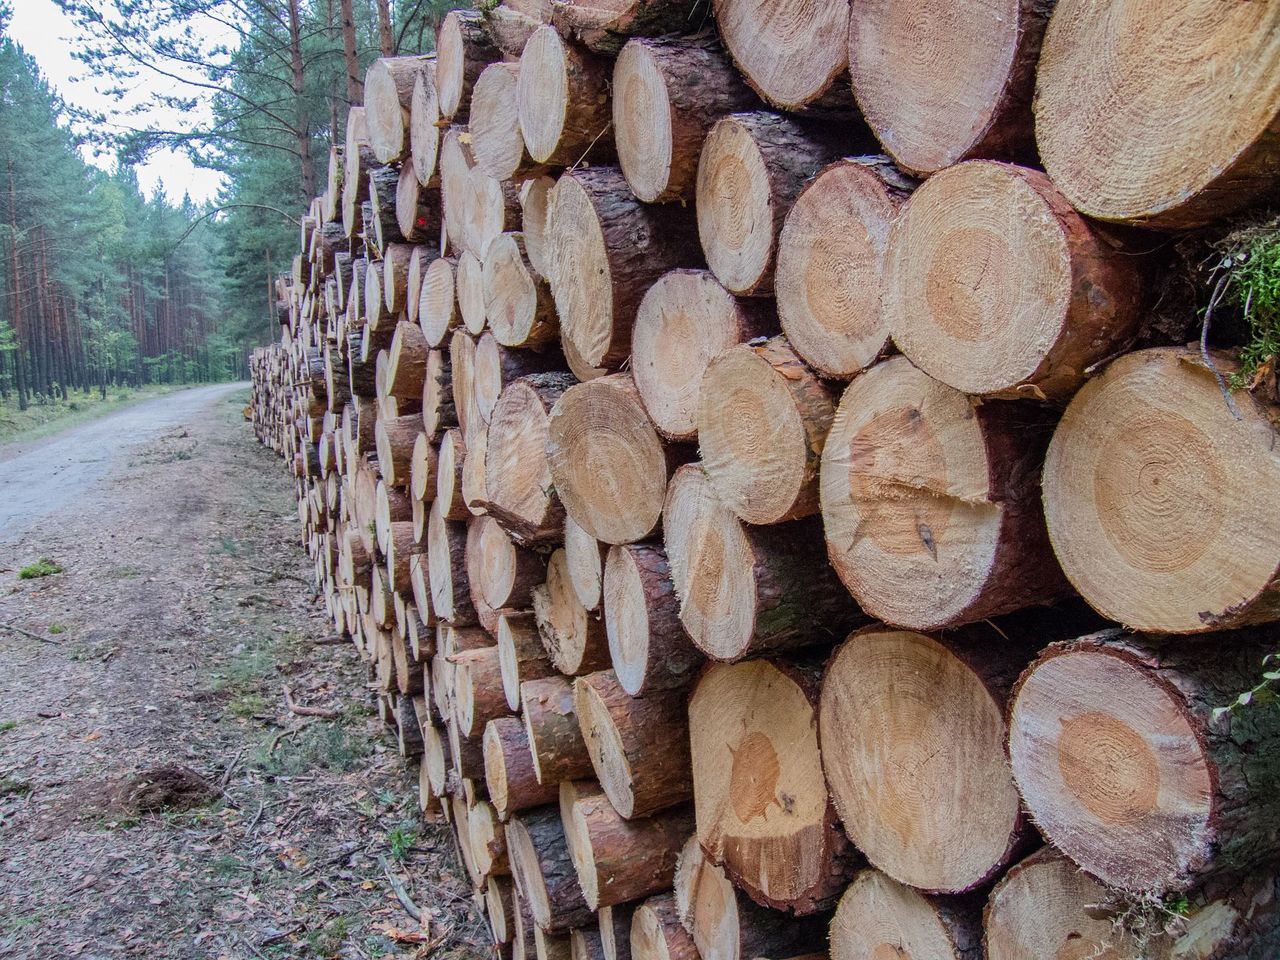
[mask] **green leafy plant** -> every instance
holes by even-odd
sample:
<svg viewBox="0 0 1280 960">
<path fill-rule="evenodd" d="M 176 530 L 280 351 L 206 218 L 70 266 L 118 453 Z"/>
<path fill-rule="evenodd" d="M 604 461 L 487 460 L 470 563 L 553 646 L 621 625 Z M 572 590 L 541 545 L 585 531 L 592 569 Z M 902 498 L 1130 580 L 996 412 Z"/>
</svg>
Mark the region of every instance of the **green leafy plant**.
<svg viewBox="0 0 1280 960">
<path fill-rule="evenodd" d="M 1276 357 L 1280 352 L 1280 221 L 1273 221 L 1234 232 L 1216 247 L 1224 257 L 1215 270 L 1218 279 L 1210 309 L 1218 302 L 1238 310 L 1248 326 L 1249 338 L 1240 353 L 1241 370 L 1230 378 L 1232 389 L 1251 388 L 1274 369 Z"/>
<path fill-rule="evenodd" d="M 1277 696 L 1275 685 L 1280 679 L 1280 653 L 1268 653 L 1262 660 L 1263 671 L 1259 682 L 1252 688 L 1238 694 L 1230 704 L 1214 708 L 1212 715 L 1215 721 L 1251 705 L 1265 705 L 1275 703 Z"/>
<path fill-rule="evenodd" d="M 66 632 L 68 628 L 63 624 L 57 622 L 49 623 L 48 632 L 53 635 L 58 635 Z"/>
<path fill-rule="evenodd" d="M 387 835 L 388 843 L 392 857 L 398 861 L 402 861 L 410 851 L 417 839 L 417 833 L 411 825 L 401 824 L 391 830 Z"/>
<path fill-rule="evenodd" d="M 63 569 L 60 565 L 48 557 L 44 557 L 32 564 L 22 567 L 18 572 L 19 579 L 27 580 L 41 578 L 62 573 Z"/>
</svg>

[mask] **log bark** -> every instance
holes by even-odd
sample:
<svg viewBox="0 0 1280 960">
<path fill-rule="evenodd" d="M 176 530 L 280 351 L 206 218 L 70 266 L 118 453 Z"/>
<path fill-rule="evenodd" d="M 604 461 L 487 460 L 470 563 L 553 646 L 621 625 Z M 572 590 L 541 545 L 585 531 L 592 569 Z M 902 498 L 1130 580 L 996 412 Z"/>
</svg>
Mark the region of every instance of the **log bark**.
<svg viewBox="0 0 1280 960">
<path fill-rule="evenodd" d="M 619 169 L 612 167 L 597 167 L 564 174 L 553 189 L 547 214 L 547 259 L 562 335 L 587 366 L 616 369 L 631 352 L 631 332 L 641 300 L 650 286 L 670 268 L 698 266 L 702 259 L 694 240 L 695 225 L 691 212 L 676 205 L 646 206 L 632 196 Z"/>
<path fill-rule="evenodd" d="M 703 376 L 712 360 L 734 345 L 777 333 L 777 320 L 772 307 L 759 300 L 737 298 L 728 293 L 707 270 L 673 270 L 659 279 L 645 295 L 638 311 L 632 337 L 631 372 L 647 413 L 662 436 L 671 441 L 694 441 L 698 434 L 698 416 Z"/>
<path fill-rule="evenodd" d="M 562 538 L 564 510 L 553 473 L 552 456 L 548 449 L 553 409 L 574 381 L 570 375 L 561 373 L 541 373 L 522 377 L 505 387 L 493 409 L 489 424 L 485 469 L 485 487 L 488 510 L 520 544 L 553 544 Z"/>
<path fill-rule="evenodd" d="M 478 167 L 497 180 L 524 180 L 541 174 L 546 167 L 530 157 L 521 131 L 516 90 L 520 64 L 496 62 L 485 68 L 476 82 L 472 99 L 469 123 L 474 156 Z"/>
<path fill-rule="evenodd" d="M 442 503 L 438 500 L 432 504 L 428 522 L 427 553 L 429 561 L 429 576 L 433 609 L 441 619 L 457 626 L 469 625 L 476 622 L 475 608 L 471 601 L 465 563 L 466 524 L 446 519 L 441 509 Z"/>
<path fill-rule="evenodd" d="M 1271 502 L 1280 480 L 1271 445 L 1277 407 L 1241 390 L 1225 401 L 1214 372 L 1226 377 L 1237 369 L 1227 358 L 1211 356 L 1212 369 L 1196 349 L 1160 348 L 1132 353 L 1116 361 L 1077 394 L 1057 427 L 1044 465 L 1043 492 L 1050 539 L 1068 577 L 1088 602 L 1107 617 L 1134 628 L 1169 633 L 1193 633 L 1272 621 L 1280 616 L 1280 565 L 1272 547 L 1280 518 L 1256 505 Z"/>
<path fill-rule="evenodd" d="M 527 261 L 523 234 L 505 233 L 494 238 L 488 246 L 483 264 L 481 281 L 484 312 L 495 339 L 503 346 L 542 349 L 555 344 L 560 332 L 558 316 L 550 286 L 532 271 Z"/>
<path fill-rule="evenodd" d="M 486 12 L 485 23 L 492 40 L 506 58 L 514 60 L 519 59 L 531 35 L 541 26 L 551 22 L 551 0 L 535 0 L 531 2 L 505 0 Z"/>
<path fill-rule="evenodd" d="M 831 908 L 861 861 L 840 828 L 824 777 L 818 734 L 818 703 L 821 669 L 816 661 L 791 659 L 710 665 L 699 678 L 689 701 L 689 728 L 699 840 L 707 857 L 722 867 L 733 882 L 761 905 L 804 915 Z"/>
<path fill-rule="evenodd" d="M 549 934 L 567 934 L 570 929 L 590 923 L 593 917 L 583 898 L 570 857 L 565 835 L 557 806 L 551 805 L 514 815 L 506 828 L 512 867 L 523 898 L 528 899 L 535 924 Z"/>
<path fill-rule="evenodd" d="M 521 684 L 521 708 L 537 778 L 541 784 L 556 784 L 564 780 L 591 778 L 593 766 L 575 710 L 573 685 L 566 677 L 550 676 L 543 679 L 526 681 Z"/>
<path fill-rule="evenodd" d="M 664 447 L 645 410 L 639 393 L 630 374 L 618 374 L 570 387 L 556 404 L 549 418 L 546 451 L 555 491 L 564 508 L 587 533 L 609 544 L 635 542 L 652 534 L 659 523 L 668 479 L 677 465 L 692 455 L 688 449 Z"/>
<path fill-rule="evenodd" d="M 496 637 L 500 657 L 503 687 L 507 702 L 512 711 L 520 710 L 520 686 L 523 681 L 543 678 L 554 675 L 557 671 L 550 661 L 538 631 L 535 615 L 530 612 L 503 611 L 499 616 Z"/>
<path fill-rule="evenodd" d="M 681 603 L 681 619 L 694 644 L 711 659 L 729 662 L 770 651 L 778 651 L 836 639 L 849 628 L 866 621 L 824 560 L 814 520 L 806 520 L 770 527 L 754 527 L 743 524 L 715 494 L 700 464 L 684 466 L 672 478 L 664 510 L 664 539 L 673 581 Z"/>
<path fill-rule="evenodd" d="M 1008 733 L 1003 713 L 1016 673 L 1046 638 L 1039 630 L 1001 631 L 986 626 L 940 641 L 922 634 L 876 626 L 856 632 L 832 657 L 823 684 L 819 722 L 823 762 L 835 806 L 850 838 L 875 866 L 896 880 L 933 893 L 961 893 L 983 886 L 1023 850 L 1029 833 L 1002 747 Z M 927 684 L 904 682 L 904 677 L 928 678 Z M 981 809 L 981 818 L 968 814 Z"/>
<path fill-rule="evenodd" d="M 636 960 L 699 960 L 700 954 L 692 936 L 680 923 L 674 899 L 669 893 L 647 899 L 634 911 L 629 940 L 629 954 Z"/>
<path fill-rule="evenodd" d="M 969 394 L 1063 401 L 1071 396 L 1094 367 L 1124 350 L 1136 337 L 1143 303 L 1138 260 L 1090 227 L 1041 172 L 989 161 L 971 161 L 933 177 L 909 199 L 891 233 L 884 261 L 883 316 L 895 343 L 912 362 L 935 378 Z"/>
<path fill-rule="evenodd" d="M 729 348 L 709 363 L 702 382 L 698 420 L 698 438 L 704 469 L 721 501 L 748 524 L 774 524 L 818 513 L 818 475 L 824 443 L 835 413 L 836 397 L 803 363 L 783 336 L 760 344 L 742 344 Z"/>
<path fill-rule="evenodd" d="M 848 104 L 849 97 L 844 89 L 831 90 L 837 78 L 845 73 L 848 63 L 847 39 L 851 3 L 847 0 L 834 0 L 813 11 L 811 16 L 789 16 L 787 8 L 775 0 L 713 0 L 712 7 L 720 35 L 729 53 L 751 87 L 772 105 L 787 110 L 800 110 L 810 105 L 825 107 Z"/>
<path fill-rule="evenodd" d="M 628 697 L 611 671 L 603 671 L 578 678 L 574 684 L 575 707 L 596 776 L 614 808 L 626 819 L 641 818 L 687 801 L 692 795 L 688 727 L 684 697 L 680 692 L 657 693 L 641 699 Z"/>
<path fill-rule="evenodd" d="M 533 588 L 532 600 L 538 631 L 552 664 L 566 676 L 575 676 L 607 668 L 610 662 L 609 647 L 606 628 L 599 615 L 590 613 L 579 604 L 569 579 L 564 549 L 558 549 L 552 553 L 546 569 L 546 583 Z"/>
<path fill-rule="evenodd" d="M 1264 630 L 1194 641 L 1107 632 L 1049 646 L 1017 682 L 1009 715 L 1009 746 L 1014 775 L 1030 812 L 1048 839 L 1102 882 L 1130 891 L 1153 893 L 1189 889 L 1214 878 L 1238 878 L 1275 862 L 1275 848 L 1262 838 L 1274 835 L 1279 815 L 1276 766 L 1267 760 L 1280 727 L 1280 717 L 1265 708 L 1214 717 L 1215 707 L 1231 703 L 1238 692 L 1253 688 L 1262 659 L 1273 647 Z"/>
<path fill-rule="evenodd" d="M 1099 0 L 1073 0 L 1057 5 L 1040 53 L 1035 137 L 1046 171 L 1071 203 L 1088 217 L 1172 229 L 1190 229 L 1231 215 L 1274 190 L 1274 172 L 1280 162 L 1280 92 L 1273 67 L 1280 43 L 1265 8 L 1231 11 L 1212 5 L 1160 3 L 1121 23 L 1111 22 Z M 1195 89 L 1194 106 L 1184 93 Z"/>
<path fill-rule="evenodd" d="M 615 811 L 606 795 L 593 783 L 566 781 L 560 785 L 560 812 L 572 859 L 585 900 L 593 910 L 617 905 L 668 890 L 680 850 L 694 823 L 693 810 L 687 807 L 664 811 L 653 817 L 625 820 Z"/>
<path fill-rule="evenodd" d="M 378 161 L 383 164 L 398 163 L 409 154 L 409 114 L 415 82 L 420 72 L 433 68 L 434 57 L 410 56 L 406 57 L 385 57 L 374 62 L 367 71 L 364 84 L 364 101 L 370 145 Z"/>
<path fill-rule="evenodd" d="M 635 196 L 646 202 L 692 201 L 699 157 L 707 134 L 716 121 L 728 114 L 755 109 L 761 102 L 742 80 L 714 36 L 677 37 L 667 36 L 657 39 L 634 39 L 621 50 L 613 73 L 614 105 L 613 120 L 619 164 Z"/>
<path fill-rule="evenodd" d="M 525 725 L 520 717 L 508 716 L 490 721 L 485 730 L 483 741 L 486 783 L 490 799 L 502 820 L 507 822 L 514 813 L 556 802 L 559 794 L 558 784 L 553 781 L 543 784 L 538 781 Z"/>
<path fill-rule="evenodd" d="M 611 664 L 620 684 L 629 695 L 639 697 L 661 690 L 683 689 L 691 683 L 704 658 L 689 638 L 679 618 L 679 599 L 674 590 L 665 549 L 654 543 L 611 547 L 605 569 L 603 587 L 603 605 Z"/>
<path fill-rule="evenodd" d="M 801 121 L 764 111 L 737 113 L 719 120 L 707 135 L 698 164 L 696 202 L 699 237 L 708 266 L 727 290 L 739 295 L 772 296 L 778 236 L 784 220 L 808 180 L 859 143 L 845 127 L 837 128 L 804 125 Z"/>
<path fill-rule="evenodd" d="M 517 99 L 520 124 L 527 150 L 534 161 L 554 166 L 572 166 L 585 161 L 597 163 L 611 159 L 614 154 L 609 86 L 611 73 L 608 61 L 569 43 L 550 24 L 533 31 L 520 56 Z"/>
<path fill-rule="evenodd" d="M 485 67 L 501 58 L 501 53 L 493 43 L 484 26 L 482 15 L 478 11 L 464 10 L 451 10 L 445 17 L 439 30 L 436 76 L 440 111 L 444 118 L 461 122 L 467 119 L 473 88 Z"/>
<path fill-rule="evenodd" d="M 429 344 L 433 349 L 447 349 L 450 334 L 461 322 L 455 291 L 455 271 L 458 259 L 450 257 L 433 260 L 428 266 L 424 274 L 419 303 L 418 321 Z"/>
<path fill-rule="evenodd" d="M 552 23 L 563 33 L 594 52 L 611 57 L 617 56 L 630 37 L 653 37 L 697 31 L 705 24 L 706 10 L 698 0 L 633 0 L 604 4 L 583 0 L 557 0 L 553 4 Z"/>
<path fill-rule="evenodd" d="M 936 958 L 940 960 L 982 960 L 981 927 L 981 901 L 975 898 L 930 898 L 874 870 L 866 870 L 857 876 L 840 901 L 831 925 L 831 960 L 860 960 L 900 944 L 914 956 Z"/>
<path fill-rule="evenodd" d="M 1034 157 L 1032 98 L 1040 45 L 1053 4 L 1039 0 L 1007 0 L 999 9 L 971 4 L 920 3 L 907 6 L 876 1 L 853 4 L 849 30 L 849 59 L 853 93 L 863 116 L 901 168 L 924 177 L 967 159 L 1027 160 Z M 908 50 L 930 49 L 928 59 L 903 54 Z"/>
<path fill-rule="evenodd" d="M 397 198 L 400 176 L 398 170 L 393 166 L 375 167 L 369 174 L 370 186 L 369 215 L 365 217 L 365 243 L 373 256 L 383 256 L 390 244 L 404 242 L 405 238 L 399 228 L 397 212 Z"/>
<path fill-rule="evenodd" d="M 824 448 L 820 482 L 823 520 L 831 564 L 864 610 L 883 621 L 916 630 L 937 629 L 975 621 L 1064 597 L 1068 588 L 1049 547 L 1037 482 L 1051 417 L 1048 411 L 1028 404 L 979 403 L 925 375 L 900 356 L 874 366 L 845 391 Z"/>
<path fill-rule="evenodd" d="M 874 363 L 889 350 L 890 339 L 880 300 L 880 279 L 891 228 L 915 182 L 899 173 L 886 157 L 854 157 L 835 161 L 804 187 L 786 218 L 779 239 L 774 287 L 781 326 L 794 350 L 823 377 L 850 378 Z"/>
</svg>

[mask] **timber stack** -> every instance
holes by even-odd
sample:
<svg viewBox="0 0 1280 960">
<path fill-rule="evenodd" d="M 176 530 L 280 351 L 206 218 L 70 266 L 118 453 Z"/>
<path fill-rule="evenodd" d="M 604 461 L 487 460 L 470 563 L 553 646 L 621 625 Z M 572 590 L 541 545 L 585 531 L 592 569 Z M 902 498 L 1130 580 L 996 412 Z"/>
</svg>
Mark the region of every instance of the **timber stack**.
<svg viewBox="0 0 1280 960">
<path fill-rule="evenodd" d="M 449 821 L 499 957 L 587 960 L 743 960 L 828 955 L 837 960 L 1259 959 L 1280 956 L 1280 713 L 1218 711 L 1256 683 L 1280 618 L 1280 468 L 1275 397 L 1232 386 L 1233 356 L 1151 322 L 1170 274 L 1160 252 L 1188 235 L 1219 236 L 1276 194 L 1280 164 L 1280 1 L 1135 0 L 829 0 L 797 16 L 780 0 L 506 0 L 444 18 L 434 53 L 377 60 L 331 160 L 327 189 L 304 216 L 278 344 L 253 355 L 255 430 L 293 469 L 303 536 L 328 613 L 368 662 L 370 682 L 404 755 L 420 762 L 422 811 Z"/>
</svg>

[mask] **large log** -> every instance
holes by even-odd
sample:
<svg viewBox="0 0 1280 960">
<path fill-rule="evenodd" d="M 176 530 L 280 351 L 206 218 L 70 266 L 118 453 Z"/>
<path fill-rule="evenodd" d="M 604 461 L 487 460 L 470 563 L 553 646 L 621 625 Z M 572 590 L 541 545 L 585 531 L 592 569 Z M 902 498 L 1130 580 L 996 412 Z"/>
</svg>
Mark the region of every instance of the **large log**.
<svg viewBox="0 0 1280 960">
<path fill-rule="evenodd" d="M 521 684 L 521 708 L 534 765 L 534 770 L 539 783 L 554 784 L 566 780 L 590 778 L 593 774 L 592 758 L 587 749 L 575 709 L 575 696 L 572 682 L 563 676 L 553 675 L 542 679 L 526 681 Z"/>
<path fill-rule="evenodd" d="M 1095 877 L 1112 886 L 1146 895 L 1185 890 L 1217 877 L 1235 878 L 1276 862 L 1275 836 L 1280 822 L 1280 769 L 1272 760 L 1280 728 L 1280 713 L 1263 708 L 1215 717 L 1215 710 L 1255 685 L 1263 656 L 1275 647 L 1266 630 L 1194 641 L 1109 632 L 1049 646 L 1017 682 L 1009 715 L 1009 749 L 1014 775 L 1032 817 L 1048 839 Z"/>
<path fill-rule="evenodd" d="M 564 340 L 572 345 L 585 364 L 616 369 L 630 354 L 631 332 L 638 307 L 649 286 L 671 268 L 696 266 L 702 261 L 694 238 L 695 224 L 690 212 L 676 205 L 646 206 L 632 196 L 620 171 L 613 167 L 597 167 L 564 174 L 553 189 L 547 216 L 547 257 L 551 283 Z"/>
<path fill-rule="evenodd" d="M 747 523 L 769 525 L 818 513 L 818 475 L 824 443 L 835 412 L 835 396 L 804 364 L 782 336 L 763 343 L 732 346 L 710 362 L 702 380 L 698 420 L 698 437 L 703 467 L 721 501 Z"/>
<path fill-rule="evenodd" d="M 1280 37 L 1270 5 L 1224 6 L 1205 0 L 1185 3 L 1162 0 L 1117 19 L 1104 0 L 1065 0 L 1057 5 L 1044 39 L 1038 71 L 1036 138 L 1045 169 L 1070 201 L 1088 217 L 1175 229 L 1193 228 L 1234 213 L 1275 189 L 1275 172 L 1280 161 L 1280 83 L 1275 66 L 1280 53 Z"/>
<path fill-rule="evenodd" d="M 631 696 L 644 696 L 653 691 L 684 688 L 690 684 L 703 658 L 686 633 L 679 617 L 679 599 L 675 592 L 665 551 L 661 546 L 653 544 L 634 544 L 611 547 L 603 578 L 603 605 L 610 657 L 613 669 L 622 688 Z"/>
<path fill-rule="evenodd" d="M 487 65 L 501 59 L 501 52 L 495 47 L 484 26 L 482 14 L 472 10 L 451 10 L 445 17 L 439 29 L 436 68 L 436 85 L 439 92 L 439 106 L 442 116 L 451 120 L 466 121 L 473 87 Z"/>
<path fill-rule="evenodd" d="M 1067 400 L 1096 365 L 1124 350 L 1138 331 L 1141 289 L 1135 258 L 1092 229 L 1041 172 L 992 161 L 971 161 L 934 175 L 907 202 L 891 233 L 884 260 L 883 316 L 896 344 L 911 361 L 931 376 L 969 394 Z"/>
<path fill-rule="evenodd" d="M 513 712 L 520 710 L 520 686 L 522 682 L 554 675 L 557 671 L 550 661 L 538 630 L 535 615 L 531 612 L 504 611 L 499 614 L 496 636 L 500 659 L 503 689 L 509 706 Z"/>
<path fill-rule="evenodd" d="M 1078 392 L 1058 425 L 1045 462 L 1043 486 L 1046 518 L 1055 551 L 1073 585 L 1102 614 L 1131 627 L 1160 632 L 1191 633 L 1270 621 L 1280 617 L 1280 557 L 1275 549 L 1280 533 L 1280 516 L 1257 505 L 1272 502 L 1280 489 L 1280 467 L 1272 449 L 1277 407 L 1241 390 L 1226 399 L 1215 378 L 1233 373 L 1234 365 L 1218 356 L 1210 369 L 1198 349 L 1158 348 L 1123 356 Z"/>
<path fill-rule="evenodd" d="M 641 818 L 687 801 L 693 794 L 685 700 L 682 691 L 656 693 L 641 699 L 628 696 L 610 670 L 579 677 L 574 684 L 575 707 L 596 777 L 616 811 L 626 819 Z"/>
<path fill-rule="evenodd" d="M 408 56 L 377 59 L 366 73 L 364 84 L 364 102 L 369 141 L 377 160 L 384 164 L 397 163 L 407 156 L 409 147 L 408 134 L 410 109 L 415 82 L 420 71 L 433 69 L 434 57 L 424 56 Z"/>
<path fill-rule="evenodd" d="M 519 64 L 497 62 L 486 67 L 476 82 L 473 94 L 469 122 L 473 151 L 477 166 L 490 176 L 499 180 L 523 180 L 540 174 L 545 168 L 529 156 L 521 130 L 516 93 Z"/>
<path fill-rule="evenodd" d="M 734 69 L 716 38 L 708 36 L 655 38 L 629 41 L 619 56 L 613 74 L 613 120 L 620 167 L 636 197 L 646 202 L 666 202 L 693 198 L 698 160 L 706 135 L 716 121 L 725 115 L 754 108 L 760 103 Z"/>
<path fill-rule="evenodd" d="M 938 960 L 983 960 L 980 902 L 973 898 L 930 898 L 874 870 L 867 870 L 858 875 L 841 899 L 831 923 L 831 960 L 868 960 L 881 957 L 897 956 Z"/>
<path fill-rule="evenodd" d="M 659 524 L 669 474 L 688 452 L 664 446 L 647 415 L 631 375 L 617 374 L 569 387 L 557 401 L 548 420 L 546 451 L 555 492 L 568 514 L 589 534 L 609 544 L 633 542 L 649 536 Z"/>
<path fill-rule="evenodd" d="M 493 409 L 489 425 L 485 470 L 485 488 L 489 511 L 519 543 L 552 543 L 561 538 L 564 512 L 554 471 L 551 444 L 553 415 L 559 401 L 574 381 L 570 374 L 542 373 L 523 377 L 506 386 Z"/>
<path fill-rule="evenodd" d="M 850 7 L 850 0 L 834 0 L 804 11 L 790 7 L 782 0 L 713 0 L 712 7 L 720 34 L 730 54 L 750 85 L 766 100 L 778 107 L 789 110 L 799 110 L 811 104 L 848 103 L 847 95 L 839 96 L 831 89 L 837 77 L 845 72 L 848 62 L 847 42 Z"/>
<path fill-rule="evenodd" d="M 914 184 L 883 157 L 843 158 L 828 166 L 803 188 L 787 216 L 779 237 L 774 287 L 781 326 L 795 351 L 822 376 L 848 378 L 874 363 L 889 349 L 889 332 L 882 315 L 880 281 L 891 226 Z"/>
<path fill-rule="evenodd" d="M 727 292 L 707 270 L 674 270 L 664 275 L 646 292 L 637 313 L 632 336 L 631 372 L 648 414 L 663 437 L 675 441 L 696 440 L 703 375 L 711 361 L 732 346 L 777 332 L 777 320 L 771 307 L 760 300 L 736 298 Z"/>
<path fill-rule="evenodd" d="M 850 627 L 865 621 L 825 561 L 814 521 L 806 520 L 770 527 L 745 526 L 719 499 L 699 463 L 680 468 L 673 476 L 664 508 L 664 537 L 674 585 L 681 600 L 681 619 L 695 645 L 710 658 L 729 662 L 753 655 L 833 640 Z"/>
<path fill-rule="evenodd" d="M 699 159 L 696 188 L 696 207 L 699 238 L 709 268 L 726 288 L 735 294 L 769 296 L 773 291 L 774 265 L 778 236 L 787 214 L 807 181 L 856 143 L 844 127 L 807 126 L 794 119 L 765 111 L 737 113 L 718 120 L 708 133 Z"/>
<path fill-rule="evenodd" d="M 542 642 L 553 665 L 563 674 L 573 677 L 609 667 L 610 655 L 606 628 L 598 613 L 592 613 L 582 607 L 571 584 L 565 551 L 559 548 L 552 553 L 546 568 L 546 583 L 533 588 L 532 597 L 537 626 Z"/>
<path fill-rule="evenodd" d="M 483 736 L 483 745 L 486 783 L 490 799 L 502 821 L 509 820 L 514 813 L 556 802 L 559 794 L 558 786 L 555 782 L 539 783 L 534 768 L 527 731 L 521 717 L 509 716 L 495 719 L 489 722 Z"/>
<path fill-rule="evenodd" d="M 661 812 L 652 817 L 627 820 L 618 815 L 605 794 L 594 783 L 566 781 L 560 785 L 559 798 L 561 816 L 574 866 L 587 904 L 593 909 L 617 905 L 669 889 L 678 854 L 694 823 L 693 810 L 686 807 Z"/>
<path fill-rule="evenodd" d="M 1068 588 L 1049 547 L 1037 481 L 1052 418 L 1047 410 L 1027 403 L 978 402 L 928 377 L 901 357 L 893 357 L 863 374 L 845 391 L 824 448 L 820 480 L 822 513 L 831 564 L 864 610 L 884 621 L 913 629 L 936 629 L 983 619 L 1064 596 Z"/>
<path fill-rule="evenodd" d="M 523 234 L 503 233 L 491 240 L 487 249 L 482 269 L 481 282 L 484 313 L 495 338 L 499 344 L 509 347 L 543 348 L 557 340 L 559 333 L 559 323 L 550 286 L 532 271 L 527 262 Z"/>
<path fill-rule="evenodd" d="M 978 158 L 1024 160 L 1034 157 L 1031 103 L 1040 44 L 1053 4 L 1044 0 L 1005 0 L 996 7 L 971 0 L 958 3 L 930 0 L 900 5 L 885 0 L 853 2 L 849 31 L 849 61 L 853 92 L 863 116 L 901 168 L 924 177 L 964 160 Z M 927 58 L 915 55 L 921 48 L 931 51 Z"/>
<path fill-rule="evenodd" d="M 958 893 L 974 889 L 991 879 L 1019 852 L 1029 833 L 1003 750 L 1007 732 L 1003 711 L 1018 671 L 1033 657 L 1044 636 L 1031 628 L 1026 635 L 985 626 L 941 642 L 925 635 L 875 625 L 853 634 L 832 658 L 823 681 L 819 719 L 823 763 L 832 797 L 849 837 L 874 865 L 901 882 L 936 893 Z"/>
<path fill-rule="evenodd" d="M 520 56 L 517 100 L 521 132 L 527 149 L 534 161 L 554 166 L 573 166 L 587 159 L 594 163 L 609 159 L 613 154 L 613 136 L 611 128 L 610 69 L 608 61 L 565 41 L 553 26 L 547 25 L 534 30 Z"/>
<path fill-rule="evenodd" d="M 735 884 L 762 905 L 804 915 L 832 906 L 860 861 L 839 826 L 823 774 L 817 727 L 820 666 L 815 662 L 791 660 L 754 660 L 735 664 L 715 664 L 707 668 L 697 682 L 689 701 L 689 729 L 699 841 L 708 857 L 722 867 Z"/>
<path fill-rule="evenodd" d="M 534 810 L 522 812 L 513 816 L 507 827 L 507 839 L 512 869 L 523 898 L 528 900 L 535 924 L 544 931 L 554 934 L 567 934 L 571 928 L 588 924 L 594 916 L 586 904 L 570 859 L 568 847 L 558 808 L 552 805 Z"/>
</svg>

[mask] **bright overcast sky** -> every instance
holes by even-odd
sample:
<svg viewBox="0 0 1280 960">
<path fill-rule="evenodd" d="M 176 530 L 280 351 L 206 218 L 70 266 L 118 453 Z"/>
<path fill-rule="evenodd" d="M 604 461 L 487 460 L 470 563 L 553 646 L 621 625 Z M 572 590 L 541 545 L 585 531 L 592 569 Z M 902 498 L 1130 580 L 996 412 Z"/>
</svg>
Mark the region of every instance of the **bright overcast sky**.
<svg viewBox="0 0 1280 960">
<path fill-rule="evenodd" d="M 52 0 L 14 0 L 10 34 L 37 62 L 46 78 L 67 102 L 109 115 L 121 106 L 118 100 L 97 93 L 92 79 L 75 80 L 85 74 L 85 67 L 73 59 L 70 52 L 75 41 L 75 27 Z M 166 150 L 157 152 L 137 171 L 143 191 L 149 195 L 159 187 L 176 203 L 186 192 L 197 202 L 213 198 L 223 178 L 213 171 L 198 169 L 183 155 Z M 154 119 L 172 129 L 181 129 L 183 116 L 156 114 Z M 108 169 L 111 165 L 112 158 L 92 157 L 86 149 L 86 159 Z M 135 82 L 164 82 L 163 78 L 149 77 L 144 72 Z"/>
</svg>

